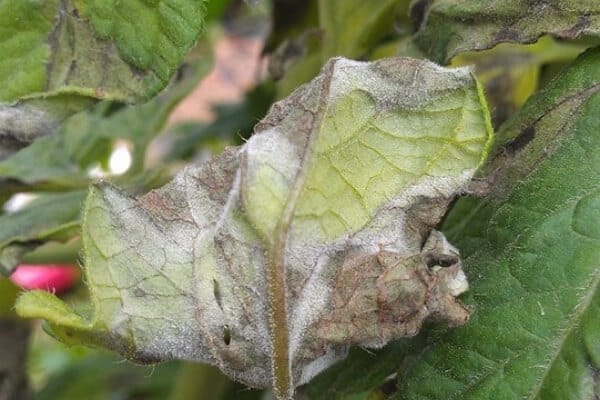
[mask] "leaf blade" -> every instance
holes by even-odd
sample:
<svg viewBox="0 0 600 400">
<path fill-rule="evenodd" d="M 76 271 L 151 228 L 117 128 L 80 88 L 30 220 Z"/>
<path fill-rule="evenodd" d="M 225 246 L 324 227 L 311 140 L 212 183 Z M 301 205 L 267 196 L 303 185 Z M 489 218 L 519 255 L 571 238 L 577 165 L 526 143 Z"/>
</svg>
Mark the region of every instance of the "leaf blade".
<svg viewBox="0 0 600 400">
<path fill-rule="evenodd" d="M 368 64 L 335 58 L 326 65 L 319 77 L 274 107 L 242 148 L 231 148 L 201 166 L 187 168 L 167 186 L 136 199 L 105 183 L 93 187 L 85 203 L 83 238 L 86 276 L 96 313 L 88 326 L 66 340 L 87 340 L 114 349 L 129 357 L 144 362 L 178 357 L 211 363 L 250 386 L 274 386 L 278 398 L 290 398 L 297 386 L 345 355 L 352 343 L 377 348 L 393 338 L 414 335 L 429 316 L 460 326 L 468 317 L 468 311 L 454 298 L 467 288 L 456 251 L 434 227 L 450 201 L 467 184 L 487 152 L 492 136 L 489 117 L 480 88 L 468 69 L 447 70 L 425 61 L 390 59 Z M 352 173 L 352 159 L 366 156 L 363 169 L 357 176 L 365 181 L 383 179 L 382 187 L 391 182 L 394 189 L 383 193 L 363 185 L 357 200 L 355 185 L 328 185 L 317 172 L 335 157 Z M 393 146 L 377 145 L 377 153 L 363 146 L 349 153 L 338 143 L 367 134 L 373 121 L 385 127 Z M 339 211 L 346 202 L 350 213 L 363 209 L 361 219 L 335 231 L 321 230 L 317 207 Z M 424 137 L 432 130 L 438 134 L 413 158 L 405 156 L 405 136 Z M 43 316 L 43 304 L 23 295 L 17 308 L 31 306 L 28 316 Z M 318 202 L 306 201 L 308 186 L 330 195 Z M 381 154 L 386 154 L 396 162 L 414 170 L 412 174 L 399 174 Z M 47 316 L 55 334 L 62 338 L 61 315 Z M 315 209 L 317 223 L 307 224 L 301 210 Z"/>
</svg>

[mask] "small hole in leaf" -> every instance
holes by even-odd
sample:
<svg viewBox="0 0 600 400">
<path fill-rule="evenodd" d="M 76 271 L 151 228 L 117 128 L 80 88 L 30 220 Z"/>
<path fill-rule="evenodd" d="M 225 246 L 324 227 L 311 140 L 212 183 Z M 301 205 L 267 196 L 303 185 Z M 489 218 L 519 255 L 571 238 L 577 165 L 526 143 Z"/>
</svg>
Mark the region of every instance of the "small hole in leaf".
<svg viewBox="0 0 600 400">
<path fill-rule="evenodd" d="M 223 329 L 223 340 L 225 344 L 225 345 L 229 345 L 231 340 L 231 332 L 228 326 L 226 324 Z"/>
<path fill-rule="evenodd" d="M 388 397 L 392 395 L 398 391 L 397 382 L 395 377 L 388 379 L 381 385 L 380 385 L 379 389 L 384 396 Z"/>
<path fill-rule="evenodd" d="M 436 255 L 428 254 L 425 260 L 427 267 L 431 269 L 436 266 L 439 266 L 444 268 L 449 267 L 457 263 L 459 259 L 455 256 L 449 255 Z"/>
<path fill-rule="evenodd" d="M 221 299 L 221 295 L 219 283 L 214 278 L 213 280 L 213 295 L 220 309 L 223 310 Z"/>
</svg>

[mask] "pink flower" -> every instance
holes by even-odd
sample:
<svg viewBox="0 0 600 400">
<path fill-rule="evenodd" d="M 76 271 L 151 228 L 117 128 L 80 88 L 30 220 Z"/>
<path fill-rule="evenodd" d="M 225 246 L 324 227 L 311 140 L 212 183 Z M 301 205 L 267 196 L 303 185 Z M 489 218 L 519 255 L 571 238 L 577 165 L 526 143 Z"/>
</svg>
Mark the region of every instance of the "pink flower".
<svg viewBox="0 0 600 400">
<path fill-rule="evenodd" d="M 10 278 L 15 284 L 27 290 L 37 289 L 44 290 L 55 293 L 62 293 L 74 286 L 79 276 L 79 269 L 71 265 L 50 264 L 40 265 L 32 265 L 22 264 L 13 272 Z"/>
</svg>

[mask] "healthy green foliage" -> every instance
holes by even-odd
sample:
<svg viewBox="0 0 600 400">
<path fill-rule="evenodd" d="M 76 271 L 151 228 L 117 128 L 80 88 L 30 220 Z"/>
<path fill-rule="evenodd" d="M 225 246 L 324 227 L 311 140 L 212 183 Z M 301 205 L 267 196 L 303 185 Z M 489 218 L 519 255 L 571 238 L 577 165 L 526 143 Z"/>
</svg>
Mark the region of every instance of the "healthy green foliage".
<svg viewBox="0 0 600 400">
<path fill-rule="evenodd" d="M 126 399 L 163 400 L 167 399 L 176 379 L 179 366 L 173 363 L 167 363 L 156 366 L 136 366 L 121 362 L 117 357 L 106 354 L 95 354 L 89 350 L 84 356 L 71 356 L 66 365 L 61 366 L 59 349 L 55 349 L 50 345 L 44 343 L 46 348 L 34 349 L 41 353 L 45 350 L 48 354 L 35 354 L 38 358 L 34 360 L 34 367 L 41 368 L 45 370 L 54 369 L 48 377 L 48 383 L 36 396 L 36 400 L 62 400 L 85 399 L 89 400 Z"/>
</svg>

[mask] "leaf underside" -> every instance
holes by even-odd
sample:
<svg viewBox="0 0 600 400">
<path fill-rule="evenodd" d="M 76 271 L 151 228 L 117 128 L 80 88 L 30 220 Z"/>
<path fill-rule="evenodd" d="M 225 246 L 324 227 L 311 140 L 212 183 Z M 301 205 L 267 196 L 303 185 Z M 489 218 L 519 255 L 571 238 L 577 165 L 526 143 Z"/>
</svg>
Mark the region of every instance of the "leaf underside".
<svg viewBox="0 0 600 400">
<path fill-rule="evenodd" d="M 84 209 L 83 235 L 86 279 L 94 306 L 94 315 L 86 320 L 50 294 L 30 291 L 19 299 L 17 309 L 22 316 L 47 318 L 53 333 L 66 342 L 106 346 L 138 361 L 149 362 L 178 358 L 212 363 L 237 380 L 259 387 L 273 386 L 278 398 L 290 398 L 295 388 L 346 354 L 350 345 L 380 347 L 395 338 L 416 335 L 425 319 L 441 320 L 454 327 L 465 322 L 470 312 L 454 298 L 467 288 L 458 253 L 434 227 L 455 195 L 464 189 L 485 156 L 491 139 L 489 116 L 479 86 L 468 69 L 444 69 L 426 61 L 388 58 L 371 64 L 333 58 L 317 78 L 273 106 L 268 116 L 255 127 L 256 133 L 241 148 L 231 148 L 205 164 L 185 169 L 169 185 L 136 199 L 111 186 L 101 183 L 91 190 Z"/>
</svg>

